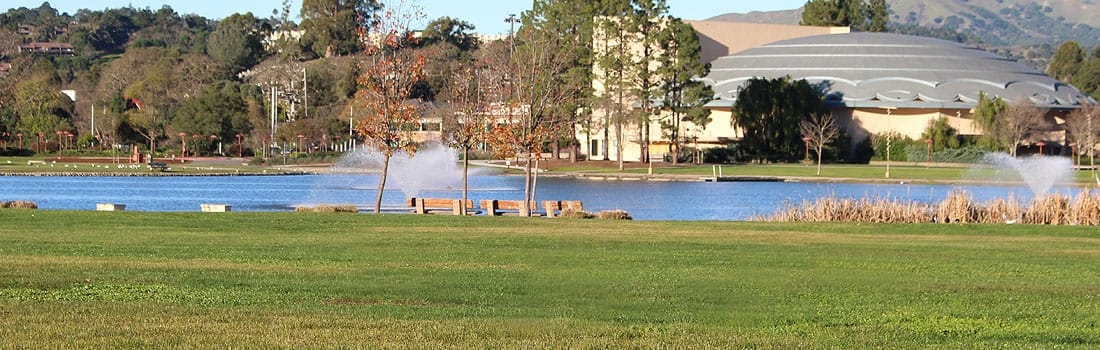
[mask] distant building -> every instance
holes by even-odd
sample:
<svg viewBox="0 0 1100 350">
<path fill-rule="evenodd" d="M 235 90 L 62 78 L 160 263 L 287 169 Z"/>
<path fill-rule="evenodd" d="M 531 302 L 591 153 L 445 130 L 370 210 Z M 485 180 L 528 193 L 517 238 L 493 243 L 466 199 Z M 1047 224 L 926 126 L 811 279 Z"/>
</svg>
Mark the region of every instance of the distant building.
<svg viewBox="0 0 1100 350">
<path fill-rule="evenodd" d="M 22 24 L 17 26 L 16 32 L 17 34 L 26 36 L 32 34 L 36 28 L 35 26 L 34 26 Z"/>
<path fill-rule="evenodd" d="M 932 38 L 882 33 L 851 33 L 845 28 L 814 27 L 699 21 L 688 21 L 697 31 L 702 48 L 702 57 L 711 62 L 711 73 L 702 79 L 714 89 L 717 99 L 709 104 L 711 122 L 706 125 L 683 124 L 681 131 L 686 145 L 704 148 L 719 147 L 738 141 L 742 135 L 733 121 L 732 109 L 739 91 L 752 78 L 782 78 L 803 79 L 822 88 L 829 107 L 855 142 L 877 133 L 894 132 L 917 139 L 932 120 L 945 117 L 963 136 L 981 133 L 973 124 L 972 116 L 980 93 L 1011 102 L 1026 102 L 1049 111 L 1046 123 L 1059 130 L 1067 114 L 1085 104 L 1098 103 L 1073 87 L 1017 62 L 970 46 Z M 614 150 L 617 137 L 612 128 L 606 141 L 602 130 L 578 132 L 582 153 L 593 159 L 617 160 Z M 649 129 L 649 159 L 660 160 L 669 153 L 669 142 L 658 127 Z M 639 129 L 633 126 L 624 132 L 624 161 L 640 160 Z M 1064 132 L 1053 129 L 1041 137 L 1047 142 L 1064 142 Z M 655 125 L 664 116 L 654 116 L 651 124 Z"/>
<path fill-rule="evenodd" d="M 39 42 L 35 42 L 31 43 L 18 45 L 19 53 L 28 54 L 37 54 L 57 56 L 75 56 L 75 49 L 71 44 L 65 43 Z"/>
</svg>

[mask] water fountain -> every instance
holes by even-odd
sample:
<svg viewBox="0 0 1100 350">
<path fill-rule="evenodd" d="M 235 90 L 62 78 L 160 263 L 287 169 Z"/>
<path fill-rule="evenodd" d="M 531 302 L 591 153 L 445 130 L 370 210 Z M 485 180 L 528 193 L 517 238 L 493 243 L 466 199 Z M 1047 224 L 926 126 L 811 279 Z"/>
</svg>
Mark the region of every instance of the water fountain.
<svg viewBox="0 0 1100 350">
<path fill-rule="evenodd" d="M 394 155 L 390 160 L 389 170 L 386 188 L 401 190 L 407 199 L 418 196 L 420 192 L 426 190 L 461 189 L 461 169 L 456 151 L 437 142 L 430 142 L 423 146 L 411 156 L 403 152 Z M 376 172 L 381 170 L 384 157 L 379 152 L 366 148 L 358 148 L 346 155 L 333 166 L 338 170 L 372 171 Z M 374 188 L 375 184 L 363 184 L 365 188 Z"/>
<path fill-rule="evenodd" d="M 981 163 L 983 167 L 992 167 L 995 171 L 994 178 L 984 178 L 988 180 L 995 180 L 999 182 L 1016 182 L 1025 184 L 1030 190 L 1033 197 L 1041 197 L 1046 195 L 1058 184 L 1072 183 L 1072 173 L 1073 165 L 1071 159 L 1063 157 L 1013 157 L 1005 153 L 990 153 L 985 156 Z"/>
</svg>

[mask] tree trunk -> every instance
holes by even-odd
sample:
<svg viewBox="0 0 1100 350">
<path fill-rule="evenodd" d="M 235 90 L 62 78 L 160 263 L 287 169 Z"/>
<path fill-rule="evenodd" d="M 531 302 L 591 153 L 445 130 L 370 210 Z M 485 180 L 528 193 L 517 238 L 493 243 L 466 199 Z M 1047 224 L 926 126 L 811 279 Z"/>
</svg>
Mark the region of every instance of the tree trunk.
<svg viewBox="0 0 1100 350">
<path fill-rule="evenodd" d="M 531 197 L 532 185 L 532 165 L 530 157 L 530 153 L 526 159 L 525 168 L 525 181 L 523 202 L 521 208 L 523 208 L 521 215 L 525 216 L 529 216 L 530 214 L 529 202 Z"/>
<path fill-rule="evenodd" d="M 821 175 L 822 154 L 822 147 L 823 146 L 819 145 L 816 147 L 817 159 L 817 175 Z"/>
<path fill-rule="evenodd" d="M 469 147 L 464 145 L 463 150 L 463 160 L 462 189 L 461 215 L 466 216 L 466 203 L 468 199 L 468 178 L 469 156 Z"/>
<path fill-rule="evenodd" d="M 534 170 L 532 175 L 531 188 L 531 192 L 530 196 L 524 204 L 529 206 L 531 201 L 532 203 L 537 193 L 538 173 L 539 165 L 539 161 L 537 157 L 534 162 Z M 538 208 L 529 208 L 528 212 L 530 216 L 531 211 Z"/>
<path fill-rule="evenodd" d="M 374 212 L 376 214 L 380 213 L 382 199 L 388 172 L 389 161 L 392 156 L 388 154 L 384 156 L 382 172 L 381 172 L 375 201 Z"/>
<path fill-rule="evenodd" d="M 616 139 L 617 143 L 616 147 L 616 151 L 618 167 L 619 171 L 623 171 L 625 167 L 623 158 L 624 148 L 623 142 L 625 138 L 622 136 L 623 128 L 622 122 L 621 120 L 616 123 Z"/>
</svg>

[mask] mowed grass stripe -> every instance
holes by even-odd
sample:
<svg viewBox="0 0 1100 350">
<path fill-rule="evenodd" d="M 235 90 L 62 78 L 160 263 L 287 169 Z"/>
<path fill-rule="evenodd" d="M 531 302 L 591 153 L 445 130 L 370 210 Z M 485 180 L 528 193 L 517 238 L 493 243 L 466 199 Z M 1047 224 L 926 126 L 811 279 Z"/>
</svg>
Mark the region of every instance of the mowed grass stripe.
<svg viewBox="0 0 1100 350">
<path fill-rule="evenodd" d="M 703 222 L 640 222 L 302 213 L 115 213 L 2 210 L 0 216 L 0 340 L 0 347 L 84 345 L 88 346 L 393 347 L 649 347 L 864 347 L 961 346 L 1031 348 L 1100 346 L 1100 235 L 1090 228 L 999 225 L 922 225 L 788 224 Z"/>
</svg>

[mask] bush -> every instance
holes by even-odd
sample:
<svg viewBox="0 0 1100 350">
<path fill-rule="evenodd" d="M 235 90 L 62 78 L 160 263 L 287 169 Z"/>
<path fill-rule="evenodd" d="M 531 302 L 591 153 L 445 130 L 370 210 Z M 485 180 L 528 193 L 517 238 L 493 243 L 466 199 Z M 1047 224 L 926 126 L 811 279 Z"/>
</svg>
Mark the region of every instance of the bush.
<svg viewBox="0 0 1100 350">
<path fill-rule="evenodd" d="M 587 212 L 575 210 L 565 210 L 560 213 L 558 217 L 562 218 L 571 219 L 590 219 L 595 218 L 595 215 Z"/>
<path fill-rule="evenodd" d="M 328 213 L 359 213 L 358 207 L 351 205 L 319 205 L 314 207 L 296 207 L 294 212 L 305 212 Z"/>
<path fill-rule="evenodd" d="M 726 164 L 733 163 L 745 157 L 742 153 L 738 144 L 729 144 L 724 147 L 718 148 L 711 148 L 706 150 L 703 156 L 703 162 L 711 164 Z M 691 155 L 693 153 L 681 152 L 680 157 L 682 162 L 690 161 Z"/>
<path fill-rule="evenodd" d="M 610 210 L 606 211 L 602 211 L 597 214 L 598 219 L 615 220 L 632 220 L 632 216 L 627 212 L 623 210 Z"/>
</svg>

